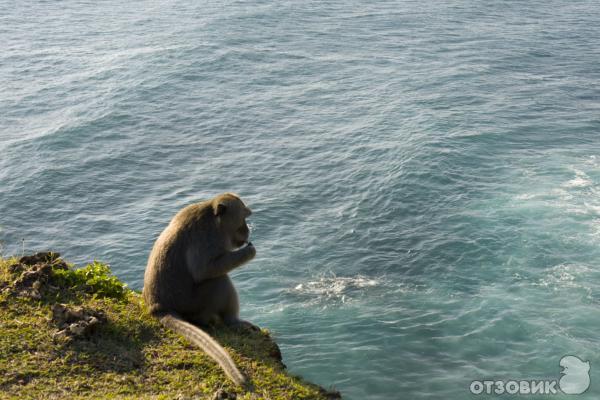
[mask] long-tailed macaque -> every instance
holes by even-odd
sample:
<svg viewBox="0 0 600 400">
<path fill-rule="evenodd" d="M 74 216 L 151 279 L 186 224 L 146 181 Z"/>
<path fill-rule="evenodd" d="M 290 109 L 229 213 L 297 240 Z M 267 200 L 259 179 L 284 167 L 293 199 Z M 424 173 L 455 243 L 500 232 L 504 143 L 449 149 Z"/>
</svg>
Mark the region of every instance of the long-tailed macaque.
<svg viewBox="0 0 600 400">
<path fill-rule="evenodd" d="M 254 327 L 250 323 L 239 319 L 239 305 L 237 293 L 228 275 L 229 272 L 254 258 L 256 251 L 249 239 L 249 230 L 245 220 L 252 213 L 236 194 L 225 193 L 207 201 L 190 205 L 178 212 L 157 239 L 150 254 L 144 277 L 143 297 L 152 315 L 158 318 L 162 324 L 180 334 L 202 349 L 220 365 L 232 381 L 239 385 L 246 385 L 246 380 L 224 348 L 200 328 L 218 319 L 228 325 Z"/>
</svg>

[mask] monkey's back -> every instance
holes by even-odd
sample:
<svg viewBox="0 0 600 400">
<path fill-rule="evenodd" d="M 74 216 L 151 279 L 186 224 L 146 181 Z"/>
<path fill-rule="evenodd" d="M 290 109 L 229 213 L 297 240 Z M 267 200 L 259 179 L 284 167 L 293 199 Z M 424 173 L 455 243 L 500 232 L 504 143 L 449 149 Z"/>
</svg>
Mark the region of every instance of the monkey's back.
<svg viewBox="0 0 600 400">
<path fill-rule="evenodd" d="M 144 276 L 143 297 L 151 313 L 156 315 L 169 311 L 174 311 L 182 314 L 193 313 L 200 305 L 195 302 L 196 295 L 195 291 L 197 287 L 187 265 L 186 252 L 190 245 L 205 246 L 209 245 L 211 230 L 206 217 L 207 204 L 199 203 L 185 208 L 179 212 L 162 232 L 156 241 L 150 254 Z"/>
</svg>

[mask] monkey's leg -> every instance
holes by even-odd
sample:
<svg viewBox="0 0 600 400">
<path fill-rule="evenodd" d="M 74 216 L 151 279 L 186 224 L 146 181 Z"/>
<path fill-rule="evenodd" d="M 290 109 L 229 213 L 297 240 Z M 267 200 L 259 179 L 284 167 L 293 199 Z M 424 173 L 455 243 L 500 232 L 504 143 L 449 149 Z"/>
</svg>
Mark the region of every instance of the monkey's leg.
<svg viewBox="0 0 600 400">
<path fill-rule="evenodd" d="M 218 319 L 222 319 L 224 310 L 228 310 L 231 304 L 231 289 L 233 289 L 233 285 L 228 276 L 226 275 L 220 277 L 206 280 L 196 286 L 194 300 L 194 309 L 196 310 L 185 317 L 192 322 L 201 326 L 207 326 L 213 324 Z"/>
<path fill-rule="evenodd" d="M 228 293 L 227 297 L 228 301 L 225 308 L 222 310 L 220 315 L 225 324 L 231 327 L 247 329 L 257 331 L 261 330 L 257 326 L 245 320 L 239 319 L 239 299 L 237 293 L 234 286 L 229 277 L 225 277 L 227 278 L 226 287 L 225 289 Z"/>
<path fill-rule="evenodd" d="M 226 275 L 220 277 L 206 280 L 199 284 L 196 293 L 195 301 L 196 307 L 196 312 L 187 316 L 187 319 L 200 326 L 206 327 L 212 324 L 216 319 L 220 319 L 227 325 L 231 327 L 237 327 L 255 330 L 259 330 L 259 328 L 249 322 L 239 319 L 239 301 L 237 293 L 233 284 L 228 276 Z"/>
</svg>

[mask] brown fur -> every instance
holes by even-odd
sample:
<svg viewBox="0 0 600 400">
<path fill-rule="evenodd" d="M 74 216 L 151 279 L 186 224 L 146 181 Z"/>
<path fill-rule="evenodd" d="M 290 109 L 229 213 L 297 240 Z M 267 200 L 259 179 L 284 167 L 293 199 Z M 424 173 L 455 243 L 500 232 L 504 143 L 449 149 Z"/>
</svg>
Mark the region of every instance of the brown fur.
<svg viewBox="0 0 600 400">
<path fill-rule="evenodd" d="M 206 325 L 218 319 L 230 325 L 253 325 L 239 319 L 239 306 L 237 294 L 227 273 L 251 260 L 255 255 L 255 248 L 248 240 L 249 232 L 245 219 L 251 212 L 236 194 L 224 193 L 211 200 L 188 206 L 178 212 L 156 241 L 149 257 L 144 279 L 143 295 L 151 313 L 167 326 L 173 329 L 201 347 L 219 363 L 234 382 L 242 385 L 245 381 L 223 348 L 196 326 L 188 324 Z M 193 332 L 194 328 L 201 332 Z M 245 247 L 239 247 L 247 243 Z"/>
</svg>

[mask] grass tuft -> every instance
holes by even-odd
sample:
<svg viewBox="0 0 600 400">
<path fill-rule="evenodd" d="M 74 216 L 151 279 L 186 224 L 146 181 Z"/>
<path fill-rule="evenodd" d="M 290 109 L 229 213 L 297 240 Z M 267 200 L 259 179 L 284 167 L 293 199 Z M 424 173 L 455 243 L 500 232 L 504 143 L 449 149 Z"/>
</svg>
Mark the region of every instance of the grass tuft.
<svg viewBox="0 0 600 400">
<path fill-rule="evenodd" d="M 94 261 L 83 268 L 77 269 L 70 268 L 68 269 L 56 269 L 53 271 L 57 284 L 72 291 L 85 291 L 92 294 L 97 297 L 105 297 L 117 299 L 124 299 L 127 293 L 126 288 L 127 285 L 119 281 L 112 273 L 109 266 L 98 261 Z"/>
</svg>

